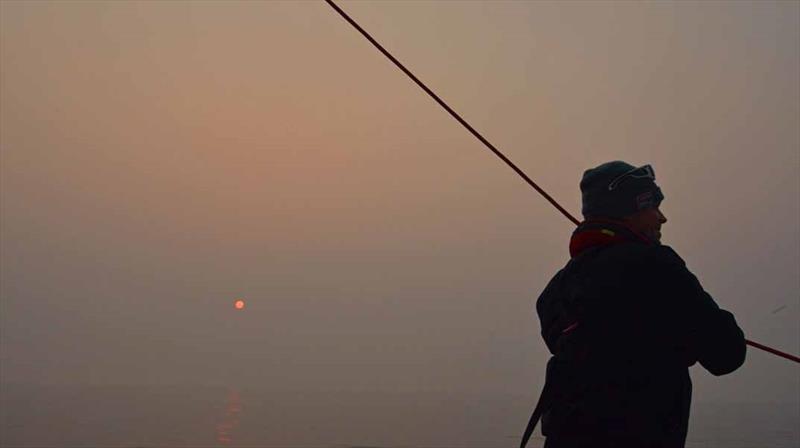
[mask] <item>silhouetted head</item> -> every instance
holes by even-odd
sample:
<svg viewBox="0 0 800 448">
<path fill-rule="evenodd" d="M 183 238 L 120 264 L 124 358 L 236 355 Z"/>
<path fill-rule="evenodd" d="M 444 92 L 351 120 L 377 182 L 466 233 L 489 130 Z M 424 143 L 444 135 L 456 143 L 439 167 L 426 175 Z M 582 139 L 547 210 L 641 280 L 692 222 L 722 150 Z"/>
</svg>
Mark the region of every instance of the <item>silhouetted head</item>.
<svg viewBox="0 0 800 448">
<path fill-rule="evenodd" d="M 585 219 L 610 219 L 622 221 L 654 241 L 661 241 L 661 225 L 667 221 L 659 207 L 664 198 L 663 194 L 655 182 L 655 172 L 649 164 L 637 167 L 621 161 L 611 161 L 585 171 L 580 184 L 582 195 L 582 212 Z"/>
</svg>

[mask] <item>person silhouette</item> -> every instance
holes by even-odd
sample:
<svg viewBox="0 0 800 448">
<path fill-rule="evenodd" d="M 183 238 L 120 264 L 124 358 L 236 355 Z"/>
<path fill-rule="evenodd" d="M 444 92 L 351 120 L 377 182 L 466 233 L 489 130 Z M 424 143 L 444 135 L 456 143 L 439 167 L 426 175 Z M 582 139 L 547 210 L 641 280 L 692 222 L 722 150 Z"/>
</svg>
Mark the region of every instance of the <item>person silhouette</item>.
<svg viewBox="0 0 800 448">
<path fill-rule="evenodd" d="M 720 309 L 675 251 L 661 242 L 661 226 L 668 221 L 659 208 L 665 196 L 656 184 L 654 169 L 649 165 L 637 167 L 621 161 L 611 161 L 585 171 L 580 184 L 584 220 L 572 234 L 569 246 L 570 260 L 549 282 L 535 303 L 542 336 L 552 356 L 548 362 L 544 388 L 522 440 L 523 448 L 540 417 L 546 448 L 635 447 L 683 448 L 687 434 L 692 387 L 688 367 L 698 362 L 713 375 L 723 375 L 734 371 L 744 363 L 746 352 L 745 336 L 730 312 Z"/>
</svg>

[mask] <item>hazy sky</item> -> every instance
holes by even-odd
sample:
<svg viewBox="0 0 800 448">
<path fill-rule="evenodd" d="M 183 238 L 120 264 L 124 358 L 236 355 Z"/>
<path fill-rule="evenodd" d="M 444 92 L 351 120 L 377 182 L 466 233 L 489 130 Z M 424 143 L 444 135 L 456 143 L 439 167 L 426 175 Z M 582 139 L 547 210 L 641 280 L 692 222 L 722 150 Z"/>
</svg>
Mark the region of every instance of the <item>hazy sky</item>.
<svg viewBox="0 0 800 448">
<path fill-rule="evenodd" d="M 519 404 L 526 409 L 541 387 L 547 357 L 533 303 L 549 278 L 568 260 L 567 241 L 573 226 L 438 107 L 323 2 L 4 2 L 0 3 L 0 197 L 1 201 L 0 372 L 3 383 L 114 384 L 245 384 L 279 389 L 523 394 Z M 800 352 L 800 3 L 796 2 L 343 2 L 341 6 L 576 216 L 580 210 L 578 183 L 583 170 L 612 159 L 653 165 L 666 196 L 664 242 L 674 247 L 720 305 L 734 313 L 748 338 L 795 353 Z M 745 367 L 721 379 L 693 367 L 696 401 L 800 401 L 800 377 L 796 364 L 750 349 Z M 243 312 L 232 309 L 236 298 L 247 300 Z"/>
</svg>

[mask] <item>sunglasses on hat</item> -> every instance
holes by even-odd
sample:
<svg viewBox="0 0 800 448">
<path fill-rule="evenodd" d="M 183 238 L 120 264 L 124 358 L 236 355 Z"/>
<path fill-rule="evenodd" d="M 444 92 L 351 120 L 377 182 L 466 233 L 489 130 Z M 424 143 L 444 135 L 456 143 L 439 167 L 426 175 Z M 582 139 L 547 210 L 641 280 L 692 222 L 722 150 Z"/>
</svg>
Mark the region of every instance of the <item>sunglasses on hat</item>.
<svg viewBox="0 0 800 448">
<path fill-rule="evenodd" d="M 621 183 L 630 178 L 648 178 L 655 181 L 655 174 L 653 168 L 648 164 L 631 170 L 627 172 L 622 174 L 614 179 L 609 183 L 608 189 L 609 191 L 613 190 L 618 187 Z"/>
</svg>

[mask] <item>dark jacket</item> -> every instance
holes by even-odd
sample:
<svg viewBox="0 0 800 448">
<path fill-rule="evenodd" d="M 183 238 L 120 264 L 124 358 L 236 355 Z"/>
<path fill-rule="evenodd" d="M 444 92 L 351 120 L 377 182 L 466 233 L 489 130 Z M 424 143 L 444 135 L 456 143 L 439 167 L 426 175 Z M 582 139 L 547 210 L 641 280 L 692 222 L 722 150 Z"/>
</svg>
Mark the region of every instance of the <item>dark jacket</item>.
<svg viewBox="0 0 800 448">
<path fill-rule="evenodd" d="M 691 383 L 687 368 L 697 362 L 714 375 L 729 374 L 744 363 L 746 348 L 744 337 L 732 314 L 719 308 L 678 256 L 670 247 L 651 242 L 620 223 L 591 220 L 580 225 L 573 235 L 570 247 L 573 257 L 552 279 L 536 302 L 542 335 L 553 356 L 548 364 L 546 383 L 552 393 L 541 423 L 549 446 L 578 446 L 585 437 L 590 446 L 625 446 L 684 447 L 687 432 L 691 394 Z"/>
</svg>

